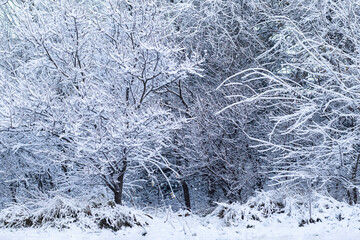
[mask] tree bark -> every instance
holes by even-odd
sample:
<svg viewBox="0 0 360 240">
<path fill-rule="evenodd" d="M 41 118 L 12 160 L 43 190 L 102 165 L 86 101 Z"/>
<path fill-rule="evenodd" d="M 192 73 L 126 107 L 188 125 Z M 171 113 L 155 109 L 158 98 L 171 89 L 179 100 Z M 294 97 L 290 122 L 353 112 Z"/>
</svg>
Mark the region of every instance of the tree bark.
<svg viewBox="0 0 360 240">
<path fill-rule="evenodd" d="M 182 180 L 181 182 L 183 190 L 185 205 L 187 210 L 190 211 L 191 211 L 191 208 L 190 195 L 188 186 L 185 180 Z"/>
<path fill-rule="evenodd" d="M 116 204 L 122 205 L 122 197 L 124 182 L 124 173 L 126 172 L 124 172 L 117 178 L 118 182 L 115 187 L 114 190 L 114 199 Z"/>
<path fill-rule="evenodd" d="M 123 150 L 123 165 L 119 175 L 117 179 L 117 183 L 115 184 L 114 191 L 114 199 L 116 204 L 122 205 L 122 198 L 124 182 L 124 177 L 127 167 L 127 150 L 126 146 Z M 128 86 L 126 89 L 126 96 L 125 94 L 126 103 L 127 107 L 129 104 L 129 97 L 130 89 Z M 129 124 L 127 121 L 126 123 L 126 127 L 127 129 Z M 127 113 L 124 114 L 127 116 Z"/>
<path fill-rule="evenodd" d="M 122 197 L 124 182 L 124 178 L 126 167 L 126 165 L 123 169 L 122 173 L 120 175 L 117 180 L 117 184 L 115 185 L 114 192 L 114 199 L 116 204 L 122 205 Z"/>
<path fill-rule="evenodd" d="M 119 189 L 121 188 L 117 189 L 114 193 L 114 199 L 116 204 L 122 205 L 122 190 Z"/>
<path fill-rule="evenodd" d="M 115 184 L 114 191 L 115 203 L 121 205 L 122 205 L 122 197 L 124 182 L 124 177 L 127 167 L 127 162 L 126 151 L 127 151 L 125 147 L 124 151 L 123 164 L 120 174 L 117 179 L 117 183 Z"/>
<path fill-rule="evenodd" d="M 357 173 L 359 165 L 360 159 L 360 154 L 358 154 L 357 158 L 353 171 L 352 175 L 352 179 L 351 179 L 353 184 L 355 184 L 357 177 Z M 350 204 L 357 204 L 358 200 L 358 191 L 356 187 L 355 187 L 351 190 L 353 190 L 353 197 L 351 202 L 351 198 L 350 200 L 349 198 Z"/>
<path fill-rule="evenodd" d="M 10 186 L 10 190 L 12 198 L 12 202 L 17 203 L 16 192 L 16 187 L 14 183 L 11 183 Z"/>
</svg>

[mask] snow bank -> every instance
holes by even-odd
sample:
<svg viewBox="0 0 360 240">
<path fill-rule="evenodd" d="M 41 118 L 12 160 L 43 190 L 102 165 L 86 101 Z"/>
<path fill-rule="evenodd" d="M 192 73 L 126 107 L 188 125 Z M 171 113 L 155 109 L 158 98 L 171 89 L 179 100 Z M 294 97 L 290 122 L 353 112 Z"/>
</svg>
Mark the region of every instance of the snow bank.
<svg viewBox="0 0 360 240">
<path fill-rule="evenodd" d="M 75 200 L 58 197 L 47 201 L 39 202 L 31 206 L 13 205 L 3 210 L 0 214 L 0 240 L 25 239 L 29 240 L 54 239 L 84 240 L 119 239 L 163 240 L 167 239 L 186 240 L 220 240 L 239 239 L 250 240 L 265 239 L 269 240 L 290 239 L 299 240 L 303 239 L 314 240 L 349 240 L 360 239 L 360 211 L 359 206 L 352 206 L 324 196 L 313 194 L 312 199 L 312 217 L 313 221 L 309 221 L 309 202 L 307 197 L 286 195 L 276 192 L 260 193 L 245 204 L 234 203 L 230 204 L 219 203 L 217 208 L 210 214 L 204 217 L 185 211 L 173 212 L 170 207 L 161 211 L 155 211 L 150 215 L 142 211 L 122 206 L 116 206 L 111 202 L 101 204 L 94 202 L 79 202 Z"/>
<path fill-rule="evenodd" d="M 335 199 L 317 194 L 313 194 L 309 200 L 309 196 L 304 196 L 285 194 L 274 191 L 262 192 L 256 195 L 258 196 L 252 198 L 245 204 L 234 203 L 230 204 L 222 203 L 218 203 L 218 207 L 210 214 L 210 218 L 215 216 L 221 219 L 226 226 L 243 226 L 249 228 L 255 227 L 260 222 L 264 224 L 269 224 L 274 222 L 281 223 L 289 223 L 294 226 L 302 227 L 306 224 L 326 221 L 331 222 L 348 221 L 350 223 L 359 223 L 360 217 L 360 205 L 352 206 L 346 203 L 337 201 Z"/>
<path fill-rule="evenodd" d="M 0 212 L 0 227 L 7 228 L 35 227 L 49 227 L 63 229 L 74 225 L 86 229 L 86 228 L 91 229 L 101 228 L 109 229 L 116 231 L 123 227 L 144 226 L 148 224 L 147 222 L 150 216 L 139 211 L 122 206 L 118 206 L 111 202 L 103 204 L 92 202 L 89 204 L 85 204 L 74 200 L 61 197 L 57 197 L 50 200 L 37 203 L 36 206 L 28 206 L 16 204 L 10 206 L 4 209 Z"/>
</svg>

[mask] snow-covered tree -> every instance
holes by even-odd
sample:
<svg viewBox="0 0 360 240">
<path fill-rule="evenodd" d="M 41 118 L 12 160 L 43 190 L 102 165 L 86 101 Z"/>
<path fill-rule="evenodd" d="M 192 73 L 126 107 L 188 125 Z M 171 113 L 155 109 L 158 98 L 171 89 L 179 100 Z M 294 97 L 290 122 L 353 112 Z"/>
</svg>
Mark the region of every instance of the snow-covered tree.
<svg viewBox="0 0 360 240">
<path fill-rule="evenodd" d="M 9 127 L 18 129 L 19 138 L 6 137 L 7 145 L 14 149 L 26 150 L 42 159 L 41 166 L 54 165 L 56 179 L 58 190 L 71 191 L 77 188 L 76 181 L 91 185 L 95 183 L 94 177 L 99 177 L 114 192 L 115 202 L 121 205 L 125 172 L 128 172 L 129 186 L 133 186 L 141 178 L 139 169 L 145 170 L 150 178 L 156 169 L 172 168 L 170 162 L 161 153 L 171 138 L 170 132 L 180 127 L 181 119 L 177 118 L 168 111 L 160 97 L 165 87 L 173 82 L 186 79 L 187 73 L 197 74 L 197 60 L 195 53 L 185 54 L 182 47 L 175 41 L 175 25 L 169 24 L 174 18 L 161 1 L 111 1 L 82 3 L 65 1 L 35 1 L 31 3 L 19 3 L 15 12 L 16 18 L 14 36 L 11 41 L 19 43 L 12 56 L 14 62 L 19 65 L 14 74 L 12 88 L 8 90 L 9 100 L 4 97 L 4 108 L 9 109 Z M 25 161 L 30 168 L 37 168 L 32 162 Z M 11 100 L 16 106 L 10 108 Z M 11 115 L 14 110 L 17 114 Z"/>
<path fill-rule="evenodd" d="M 345 189 L 348 193 L 348 199 L 350 203 L 357 203 L 357 188 L 358 182 L 357 177 L 359 161 L 358 136 L 358 86 L 357 71 L 359 37 L 356 30 L 359 26 L 358 16 L 359 12 L 359 5 L 351 1 L 296 1 L 277 8 L 265 9 L 269 22 L 276 22 L 280 29 L 272 38 L 275 45 L 261 56 L 268 60 L 273 59 L 273 64 L 265 64 L 260 68 L 250 68 L 239 72 L 225 81 L 224 85 L 237 88 L 238 92 L 232 96 L 235 102 L 227 107 L 232 107 L 250 102 L 254 102 L 272 111 L 269 116 L 273 125 L 265 138 L 250 137 L 258 141 L 258 147 L 269 152 L 270 173 L 275 184 L 296 186 L 318 190 L 325 189 L 336 197 L 343 198 Z"/>
</svg>

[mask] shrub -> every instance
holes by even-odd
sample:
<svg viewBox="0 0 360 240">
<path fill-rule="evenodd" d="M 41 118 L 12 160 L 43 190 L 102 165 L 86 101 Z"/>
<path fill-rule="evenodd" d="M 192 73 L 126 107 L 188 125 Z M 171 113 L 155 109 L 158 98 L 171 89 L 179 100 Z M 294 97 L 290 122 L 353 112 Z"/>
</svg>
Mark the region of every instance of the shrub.
<svg viewBox="0 0 360 240">
<path fill-rule="evenodd" d="M 123 227 L 144 226 L 148 224 L 147 220 L 152 217 L 140 211 L 128 208 L 128 207 L 91 202 L 90 204 L 83 204 L 74 200 L 61 197 L 57 197 L 46 201 L 42 201 L 35 206 L 29 207 L 25 205 L 17 204 L 11 205 L 0 212 L 0 227 L 10 228 L 33 227 L 53 227 L 61 229 L 65 228 L 69 228 L 74 224 L 82 228 L 103 228 L 110 229 L 114 231 L 118 231 Z"/>
</svg>

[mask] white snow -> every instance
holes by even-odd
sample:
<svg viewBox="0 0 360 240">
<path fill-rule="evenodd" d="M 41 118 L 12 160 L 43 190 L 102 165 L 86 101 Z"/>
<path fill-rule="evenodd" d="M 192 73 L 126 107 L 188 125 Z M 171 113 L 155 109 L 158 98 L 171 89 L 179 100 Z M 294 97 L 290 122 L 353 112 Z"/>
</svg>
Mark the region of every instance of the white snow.
<svg viewBox="0 0 360 240">
<path fill-rule="evenodd" d="M 229 226 L 224 226 L 220 219 L 214 218 L 201 218 L 197 216 L 181 217 L 174 214 L 169 217 L 164 216 L 160 217 L 156 217 L 150 221 L 148 226 L 144 227 L 140 227 L 126 228 L 115 233 L 109 230 L 83 230 L 75 226 L 70 229 L 60 230 L 49 228 L 35 229 L 31 228 L 15 230 L 3 229 L 0 230 L 0 239 L 3 240 L 70 240 L 119 240 L 123 239 L 138 240 L 165 240 L 169 239 L 180 240 L 196 239 L 201 240 L 226 240 L 230 239 L 253 240 L 354 240 L 360 239 L 360 223 L 352 224 L 346 221 L 341 221 L 337 223 L 316 223 L 307 225 L 304 227 L 298 227 L 288 223 L 258 224 L 253 228 Z"/>
<path fill-rule="evenodd" d="M 48 201 L 44 207 L 38 209 L 31 214 L 25 214 L 28 210 L 15 205 L 3 210 L 0 216 L 0 223 L 4 224 L 0 230 L 0 240 L 122 240 L 215 240 L 341 240 L 360 240 L 360 205 L 352 206 L 321 195 L 314 195 L 312 205 L 312 218 L 317 221 L 313 223 L 303 223 L 301 228 L 299 222 L 309 219 L 308 206 L 295 196 L 287 197 L 277 194 L 277 200 L 274 192 L 260 193 L 244 204 L 235 203 L 231 204 L 218 203 L 218 207 L 209 214 L 209 210 L 204 211 L 197 214 L 190 214 L 186 211 L 173 212 L 171 208 L 153 209 L 147 211 L 135 209 L 123 206 L 113 207 L 105 205 L 85 205 L 74 200 L 57 197 Z M 99 228 L 99 219 L 107 219 L 110 226 L 115 226 L 121 218 L 133 227 L 123 227 L 116 232 Z M 38 216 L 42 216 L 42 224 L 32 225 L 37 228 L 16 228 L 24 225 L 24 219 L 31 219 L 35 222 Z M 86 206 L 87 211 L 92 214 L 85 214 L 84 208 L 80 206 Z M 4 228 L 9 224 L 15 228 Z"/>
</svg>

